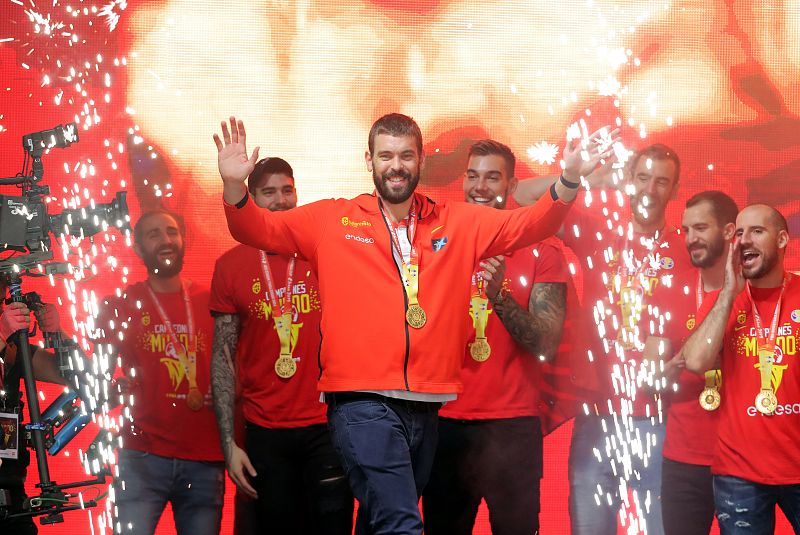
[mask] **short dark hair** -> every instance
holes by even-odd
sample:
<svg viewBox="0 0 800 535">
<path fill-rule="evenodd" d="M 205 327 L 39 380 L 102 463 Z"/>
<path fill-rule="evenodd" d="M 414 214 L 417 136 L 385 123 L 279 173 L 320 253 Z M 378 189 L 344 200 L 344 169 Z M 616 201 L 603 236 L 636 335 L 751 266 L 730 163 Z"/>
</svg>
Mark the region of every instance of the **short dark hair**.
<svg viewBox="0 0 800 535">
<path fill-rule="evenodd" d="M 250 174 L 248 178 L 248 189 L 251 194 L 255 195 L 255 190 L 260 187 L 266 178 L 274 174 L 282 174 L 294 179 L 292 166 L 285 160 L 278 157 L 269 157 L 261 160 L 255 165 L 254 169 Z"/>
<path fill-rule="evenodd" d="M 422 133 L 417 123 L 411 117 L 397 113 L 391 113 L 381 117 L 373 123 L 369 133 L 368 145 L 370 154 L 373 154 L 375 137 L 380 134 L 386 134 L 395 137 L 403 137 L 410 136 L 415 138 L 417 147 L 419 154 L 422 154 Z"/>
<path fill-rule="evenodd" d="M 479 156 L 498 155 L 502 157 L 505 161 L 507 169 L 508 178 L 515 177 L 516 158 L 511 149 L 506 144 L 490 139 L 486 139 L 475 142 L 470 148 L 468 153 L 468 157 L 475 155 Z"/>
<path fill-rule="evenodd" d="M 632 159 L 630 169 L 631 173 L 634 173 L 640 159 L 645 156 L 655 160 L 665 160 L 672 161 L 675 165 L 675 179 L 673 185 L 678 183 L 680 180 L 680 160 L 675 151 L 669 147 L 663 144 L 652 144 L 638 151 Z"/>
<path fill-rule="evenodd" d="M 141 215 L 135 224 L 133 230 L 134 242 L 141 245 L 143 238 L 143 231 L 142 227 L 144 222 L 156 215 L 166 215 L 173 218 L 178 225 L 179 231 L 182 237 L 185 237 L 186 228 L 185 226 L 185 222 L 182 216 L 164 208 L 156 208 L 158 209 L 149 210 L 141 214 Z"/>
<path fill-rule="evenodd" d="M 771 215 L 770 217 L 773 223 L 779 231 L 783 230 L 788 232 L 788 223 L 784 215 L 778 210 L 770 206 L 771 210 Z"/>
<path fill-rule="evenodd" d="M 711 207 L 712 212 L 718 224 L 722 226 L 732 223 L 735 224 L 739 209 L 735 201 L 728 195 L 723 192 L 716 190 L 708 190 L 696 194 L 686 201 L 686 207 L 687 209 L 698 205 L 702 203 L 708 203 Z"/>
</svg>

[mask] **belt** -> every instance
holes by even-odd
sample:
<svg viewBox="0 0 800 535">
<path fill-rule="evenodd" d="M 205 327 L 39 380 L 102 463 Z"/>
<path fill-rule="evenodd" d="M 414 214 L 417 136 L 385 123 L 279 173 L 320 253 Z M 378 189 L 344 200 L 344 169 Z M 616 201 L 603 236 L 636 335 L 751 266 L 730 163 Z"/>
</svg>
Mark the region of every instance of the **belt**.
<svg viewBox="0 0 800 535">
<path fill-rule="evenodd" d="M 404 408 L 411 412 L 437 412 L 442 406 L 442 402 L 433 402 L 410 400 L 389 397 L 375 393 L 369 392 L 334 392 L 325 394 L 326 403 L 332 405 L 363 401 L 375 401 L 387 404 L 392 406 Z"/>
</svg>

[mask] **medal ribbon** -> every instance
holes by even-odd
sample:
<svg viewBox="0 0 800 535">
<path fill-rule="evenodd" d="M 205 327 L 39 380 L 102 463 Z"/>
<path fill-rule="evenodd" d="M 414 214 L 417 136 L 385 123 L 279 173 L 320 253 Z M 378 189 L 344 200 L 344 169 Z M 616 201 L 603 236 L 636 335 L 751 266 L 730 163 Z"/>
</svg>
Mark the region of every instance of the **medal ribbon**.
<svg viewBox="0 0 800 535">
<path fill-rule="evenodd" d="M 632 339 L 636 332 L 635 325 L 639 320 L 644 303 L 638 301 L 639 289 L 643 288 L 641 277 L 642 271 L 651 263 L 646 261 L 650 258 L 655 259 L 652 255 L 660 246 L 666 235 L 662 230 L 656 232 L 656 236 L 645 257 L 640 261 L 633 255 L 633 251 L 630 247 L 628 238 L 626 237 L 620 257 L 626 280 L 622 281 L 619 292 L 620 308 L 622 319 L 618 333 L 618 339 L 630 348 L 635 347 L 636 343 Z M 628 266 L 627 257 L 631 259 L 634 267 L 633 272 Z M 626 255 L 625 251 L 631 251 L 631 255 Z"/>
<path fill-rule="evenodd" d="M 784 278 L 780 294 L 778 299 L 770 326 L 770 335 L 768 340 L 764 334 L 762 321 L 751 293 L 749 280 L 745 287 L 749 299 L 751 303 L 753 317 L 756 328 L 759 352 L 759 357 L 761 381 L 761 390 L 773 390 L 771 382 L 772 371 L 772 367 L 775 349 L 775 343 L 777 336 L 777 330 L 782 302 L 783 296 L 787 286 L 792 276 L 787 273 Z M 772 357 L 762 356 L 761 351 L 762 347 L 772 353 Z"/>
<path fill-rule="evenodd" d="M 717 369 L 707 370 L 704 374 L 705 382 L 705 387 L 718 390 L 721 384 L 721 370 Z M 704 294 L 702 276 L 700 271 L 698 270 L 696 289 L 696 309 L 698 313 L 704 300 Z"/>
<path fill-rule="evenodd" d="M 190 390 L 194 389 L 198 389 L 196 375 L 196 351 L 189 351 L 189 348 L 180 343 L 171 322 L 152 287 L 148 284 L 148 292 L 167 331 L 167 333 L 187 376 Z M 181 284 L 181 294 L 184 302 L 186 314 L 188 331 L 188 345 L 191 346 L 194 342 L 194 323 L 193 312 L 191 304 L 191 299 L 182 281 Z"/>
<path fill-rule="evenodd" d="M 266 253 L 264 251 L 260 251 L 262 271 L 267 285 L 267 297 L 270 301 L 273 318 L 280 343 L 280 356 L 292 357 L 291 345 L 292 308 L 293 286 L 293 281 L 295 266 L 295 257 L 291 258 L 287 266 L 286 283 L 283 306 L 280 305 Z"/>
<path fill-rule="evenodd" d="M 473 273 L 471 280 L 471 312 L 476 333 L 475 339 L 486 339 L 485 331 L 488 323 L 488 299 L 485 293 L 485 282 L 482 276 L 477 273 Z"/>
<path fill-rule="evenodd" d="M 409 307 L 413 305 L 418 305 L 419 279 L 419 257 L 414 242 L 417 220 L 416 201 L 414 198 L 409 209 L 408 220 L 408 237 L 411 248 L 408 264 L 405 261 L 397 232 L 397 228 L 390 220 L 383 208 L 382 202 L 380 203 L 381 211 L 386 224 L 390 231 L 393 249 L 398 255 L 402 266 L 401 273 L 402 279 L 409 301 Z"/>
</svg>

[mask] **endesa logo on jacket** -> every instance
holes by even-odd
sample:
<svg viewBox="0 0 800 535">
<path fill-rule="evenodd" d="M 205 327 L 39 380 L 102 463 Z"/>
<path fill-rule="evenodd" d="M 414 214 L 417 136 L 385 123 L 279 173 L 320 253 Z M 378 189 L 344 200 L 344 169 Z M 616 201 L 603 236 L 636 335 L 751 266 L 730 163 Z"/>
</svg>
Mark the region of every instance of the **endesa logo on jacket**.
<svg viewBox="0 0 800 535">
<path fill-rule="evenodd" d="M 375 240 L 370 237 L 364 237 L 356 235 L 350 234 L 345 234 L 345 239 L 354 241 L 359 242 L 365 244 L 374 244 Z"/>
</svg>

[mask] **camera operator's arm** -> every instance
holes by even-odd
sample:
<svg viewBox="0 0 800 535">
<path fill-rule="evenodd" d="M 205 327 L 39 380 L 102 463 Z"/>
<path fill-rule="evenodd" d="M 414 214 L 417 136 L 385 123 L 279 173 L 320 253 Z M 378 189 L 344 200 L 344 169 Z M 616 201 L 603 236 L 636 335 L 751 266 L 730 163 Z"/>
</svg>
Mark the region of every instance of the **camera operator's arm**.
<svg viewBox="0 0 800 535">
<path fill-rule="evenodd" d="M 30 313 L 27 307 L 24 303 L 19 303 L 15 302 L 4 308 L 0 314 L 0 350 L 3 350 L 7 345 L 8 338 L 18 331 L 23 329 L 28 330 L 30 322 Z"/>
<path fill-rule="evenodd" d="M 257 474 L 245 451 L 236 444 L 234 433 L 235 393 L 235 374 L 233 360 L 238 342 L 240 327 L 239 317 L 235 314 L 215 313 L 215 324 L 212 348 L 211 375 L 214 406 L 226 465 L 229 475 L 239 489 L 252 498 L 257 498 L 257 493 L 248 480 L 247 474 L 254 478 Z"/>
</svg>

